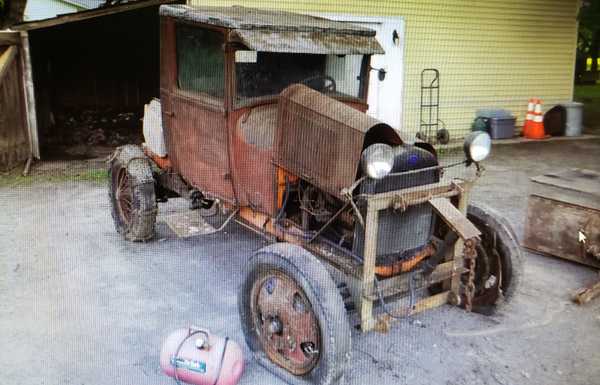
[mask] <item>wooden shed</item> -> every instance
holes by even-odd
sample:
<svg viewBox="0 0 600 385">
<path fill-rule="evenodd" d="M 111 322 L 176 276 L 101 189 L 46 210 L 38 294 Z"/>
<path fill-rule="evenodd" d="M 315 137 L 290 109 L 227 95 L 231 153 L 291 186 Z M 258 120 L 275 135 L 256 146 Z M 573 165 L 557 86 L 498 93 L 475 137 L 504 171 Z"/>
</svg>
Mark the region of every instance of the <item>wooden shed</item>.
<svg viewBox="0 0 600 385">
<path fill-rule="evenodd" d="M 159 95 L 159 23 L 158 8 L 160 4 L 178 2 L 170 0 L 130 0 L 41 20 L 27 21 L 12 26 L 0 34 L 0 117 L 0 169 L 10 169 L 31 155 L 36 158 L 48 158 L 56 155 L 62 144 L 72 143 L 73 133 L 86 124 L 85 136 L 76 138 L 83 147 L 96 148 L 99 136 L 107 148 L 122 143 L 104 143 L 103 139 L 115 125 L 110 123 L 122 115 L 126 134 L 141 135 L 140 117 L 145 103 Z M 97 127 L 89 122 L 92 118 L 98 120 Z M 120 140 L 130 142 L 131 136 Z M 95 111 L 103 112 L 96 117 Z"/>
<path fill-rule="evenodd" d="M 26 117 L 27 113 L 26 100 L 23 75 L 23 58 L 19 33 L 10 33 L 0 32 L 0 170 L 10 168 L 27 158 L 31 151 L 30 138 L 28 133 Z"/>
</svg>

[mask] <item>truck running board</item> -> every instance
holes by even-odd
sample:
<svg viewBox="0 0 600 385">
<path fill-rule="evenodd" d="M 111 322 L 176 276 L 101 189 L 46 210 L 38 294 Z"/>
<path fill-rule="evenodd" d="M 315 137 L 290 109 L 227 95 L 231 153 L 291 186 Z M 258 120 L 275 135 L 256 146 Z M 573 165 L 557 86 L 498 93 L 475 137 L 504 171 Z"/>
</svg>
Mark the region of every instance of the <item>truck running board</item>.
<svg viewBox="0 0 600 385">
<path fill-rule="evenodd" d="M 170 228 L 178 237 L 183 238 L 200 235 L 207 235 L 219 232 L 224 229 L 234 216 L 238 213 L 239 209 L 232 211 L 225 221 L 217 228 L 210 224 L 203 218 L 198 210 L 190 211 L 183 213 L 178 213 L 164 218 L 164 220 Z"/>
</svg>

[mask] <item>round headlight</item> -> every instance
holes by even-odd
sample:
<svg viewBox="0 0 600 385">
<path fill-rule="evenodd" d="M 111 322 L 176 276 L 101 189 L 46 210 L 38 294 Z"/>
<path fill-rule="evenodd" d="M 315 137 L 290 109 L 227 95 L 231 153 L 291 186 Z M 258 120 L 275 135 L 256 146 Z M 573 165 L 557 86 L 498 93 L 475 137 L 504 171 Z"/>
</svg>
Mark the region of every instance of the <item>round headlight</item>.
<svg viewBox="0 0 600 385">
<path fill-rule="evenodd" d="M 465 154 L 468 160 L 475 162 L 479 162 L 485 159 L 490 153 L 492 144 L 490 135 L 488 133 L 480 131 L 469 133 L 469 135 L 465 138 L 464 148 Z"/>
<path fill-rule="evenodd" d="M 363 172 L 369 177 L 375 179 L 381 179 L 390 173 L 393 167 L 395 154 L 393 148 L 387 144 L 378 143 L 371 145 L 364 150 L 361 157 L 361 163 Z"/>
</svg>

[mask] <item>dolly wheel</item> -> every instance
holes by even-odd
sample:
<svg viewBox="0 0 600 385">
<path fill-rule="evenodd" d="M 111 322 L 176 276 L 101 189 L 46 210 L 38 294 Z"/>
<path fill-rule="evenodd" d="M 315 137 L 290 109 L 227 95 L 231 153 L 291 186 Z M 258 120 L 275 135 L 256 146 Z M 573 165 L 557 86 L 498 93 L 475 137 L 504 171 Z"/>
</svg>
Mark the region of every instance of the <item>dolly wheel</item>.
<svg viewBox="0 0 600 385">
<path fill-rule="evenodd" d="M 117 231 L 130 241 L 145 241 L 153 237 L 157 211 L 157 207 L 151 166 L 143 151 L 136 145 L 127 145 L 118 148 L 112 157 L 109 166 L 109 196 L 113 221 Z"/>
<path fill-rule="evenodd" d="M 443 128 L 439 129 L 436 133 L 436 137 L 437 143 L 444 145 L 448 144 L 450 141 L 450 135 L 448 130 Z"/>
<path fill-rule="evenodd" d="M 289 383 L 298 384 L 335 384 L 342 376 L 349 360 L 351 345 L 351 334 L 343 301 L 333 280 L 323 265 L 310 253 L 301 247 L 285 243 L 277 243 L 261 249 L 254 254 L 250 260 L 246 276 L 239 292 L 238 305 L 242 327 L 249 347 L 260 364 Z"/>
<path fill-rule="evenodd" d="M 481 241 L 477 247 L 476 271 L 475 280 L 475 295 L 473 299 L 473 307 L 475 311 L 486 313 L 493 305 L 500 304 L 499 299 L 505 303 L 511 299 L 516 290 L 523 270 L 522 261 L 522 253 L 515 234 L 509 222 L 493 209 L 480 205 L 469 205 L 467 212 L 467 218 L 482 232 Z"/>
</svg>

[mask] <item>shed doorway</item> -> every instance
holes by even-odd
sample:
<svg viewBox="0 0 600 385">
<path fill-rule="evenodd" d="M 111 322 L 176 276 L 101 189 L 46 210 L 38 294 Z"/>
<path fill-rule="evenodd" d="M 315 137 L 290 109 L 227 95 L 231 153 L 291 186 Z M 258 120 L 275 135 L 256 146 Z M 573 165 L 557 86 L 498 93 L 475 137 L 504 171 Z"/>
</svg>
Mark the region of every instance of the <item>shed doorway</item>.
<svg viewBox="0 0 600 385">
<path fill-rule="evenodd" d="M 39 144 L 42 159 L 80 159 L 100 157 L 110 153 L 116 146 L 127 143 L 142 143 L 141 120 L 144 106 L 151 98 L 159 96 L 159 24 L 158 5 L 122 12 L 30 30 L 29 37 L 37 115 Z"/>
</svg>

